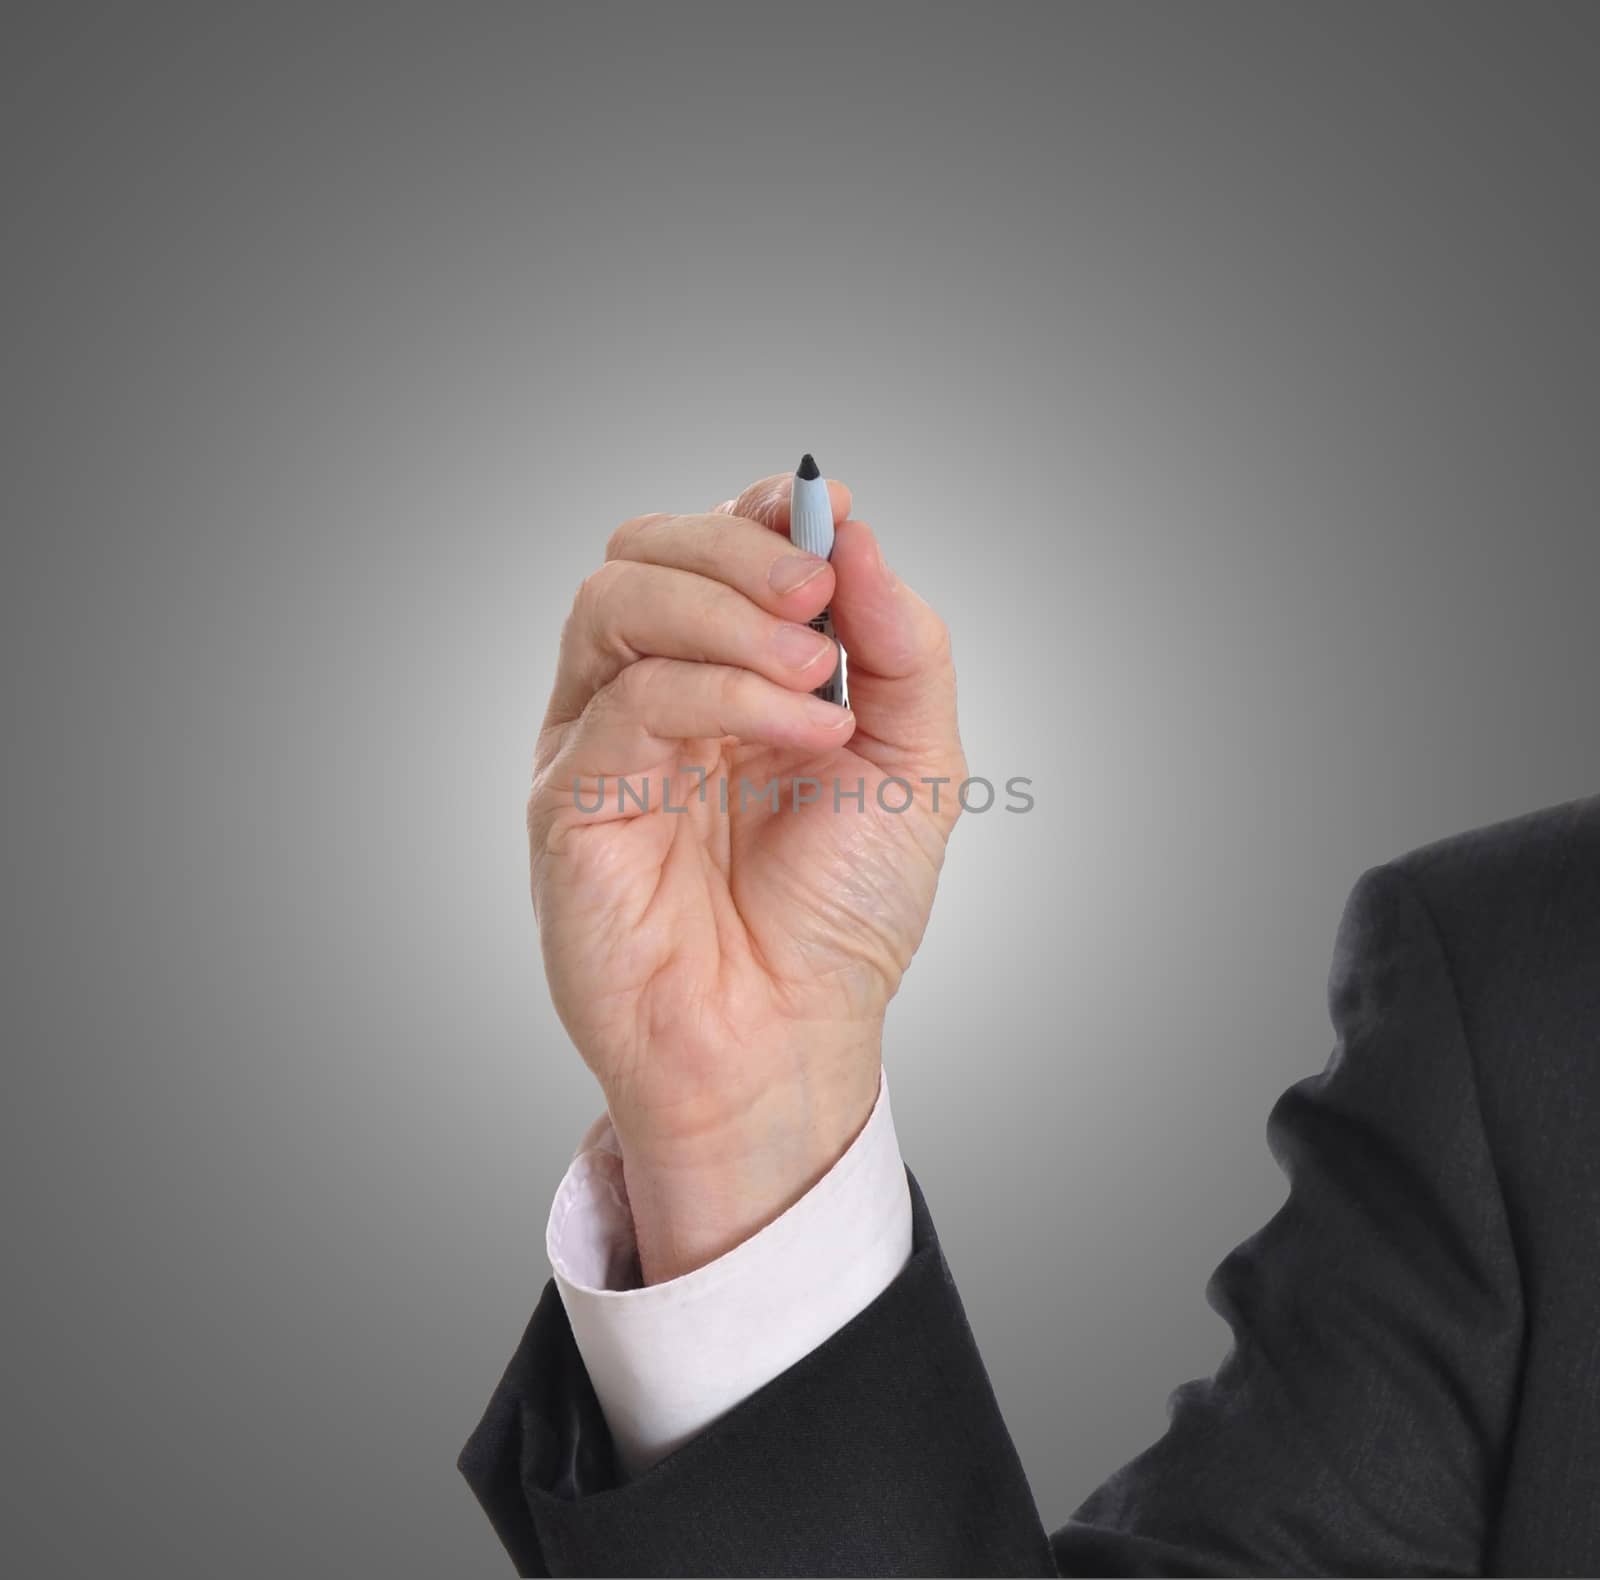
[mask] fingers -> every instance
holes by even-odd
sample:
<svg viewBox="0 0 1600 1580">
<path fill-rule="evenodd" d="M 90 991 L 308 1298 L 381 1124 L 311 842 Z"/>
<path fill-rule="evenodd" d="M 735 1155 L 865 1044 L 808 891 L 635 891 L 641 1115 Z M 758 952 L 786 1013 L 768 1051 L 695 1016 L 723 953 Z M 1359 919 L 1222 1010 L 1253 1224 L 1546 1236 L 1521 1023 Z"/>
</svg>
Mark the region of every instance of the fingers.
<svg viewBox="0 0 1600 1580">
<path fill-rule="evenodd" d="M 834 585 L 828 561 L 793 547 L 786 539 L 748 519 L 713 514 L 697 516 L 646 516 L 624 523 L 613 533 L 605 554 L 607 559 L 671 567 L 722 582 L 771 612 L 789 618 L 807 619 L 824 607 Z"/>
<path fill-rule="evenodd" d="M 836 634 L 846 653 L 849 704 L 859 723 L 853 749 L 883 766 L 907 760 L 965 772 L 957 722 L 954 666 L 947 627 L 936 613 L 888 569 L 871 528 L 863 522 L 848 519 L 838 526 L 831 562 L 837 579 L 831 605 Z"/>
<path fill-rule="evenodd" d="M 560 664 L 539 752 L 546 783 L 621 774 L 661 757 L 668 742 L 725 738 L 810 751 L 832 750 L 848 741 L 857 726 L 852 713 L 810 696 L 837 663 L 836 647 L 805 624 L 834 598 L 837 578 L 830 564 L 787 543 L 791 476 L 782 473 L 760 481 L 707 516 L 642 516 L 620 526 L 608 544 L 606 562 L 580 589 L 563 633 Z M 852 498 L 844 484 L 828 482 L 835 523 L 845 522 Z"/>
<path fill-rule="evenodd" d="M 639 765 L 660 757 L 662 744 L 681 740 L 735 737 L 744 741 L 809 751 L 830 751 L 849 739 L 855 724 L 849 711 L 767 679 L 751 670 L 710 663 L 650 657 L 629 665 L 598 693 L 566 735 L 552 764 L 551 781 L 577 784 L 636 771 Z"/>
<path fill-rule="evenodd" d="M 641 517 L 613 533 L 606 563 L 581 586 L 566 625 L 546 727 L 577 719 L 594 696 L 642 658 L 664 658 L 745 668 L 782 687 L 811 691 L 831 673 L 837 657 L 834 644 L 804 624 L 826 604 L 835 578 L 827 562 L 796 550 L 766 529 L 743 519 L 708 517 Z"/>
<path fill-rule="evenodd" d="M 729 515 L 759 522 L 766 527 L 787 536 L 789 529 L 789 512 L 793 475 L 786 473 L 767 477 L 751 485 L 733 500 L 726 501 L 717 507 L 715 514 L 725 516 Z M 836 526 L 848 517 L 852 501 L 851 491 L 842 483 L 829 479 L 827 485 Z"/>
</svg>

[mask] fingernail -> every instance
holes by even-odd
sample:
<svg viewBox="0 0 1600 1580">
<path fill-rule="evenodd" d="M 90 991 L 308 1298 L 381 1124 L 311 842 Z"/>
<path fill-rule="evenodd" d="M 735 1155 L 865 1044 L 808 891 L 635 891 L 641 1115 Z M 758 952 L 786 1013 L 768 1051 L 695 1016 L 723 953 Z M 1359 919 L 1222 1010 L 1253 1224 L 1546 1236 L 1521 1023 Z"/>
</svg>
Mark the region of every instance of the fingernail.
<svg viewBox="0 0 1600 1580">
<path fill-rule="evenodd" d="M 817 697 L 807 697 L 806 702 L 807 716 L 812 723 L 832 729 L 840 729 L 852 718 L 848 709 Z"/>
<path fill-rule="evenodd" d="M 769 584 L 773 591 L 782 594 L 791 593 L 817 576 L 828 562 L 818 556 L 802 552 L 788 554 L 775 561 L 769 571 Z"/>
<path fill-rule="evenodd" d="M 799 669 L 816 660 L 831 644 L 828 638 L 806 626 L 793 623 L 785 623 L 778 626 L 773 638 L 775 650 L 782 661 L 791 667 Z"/>
</svg>

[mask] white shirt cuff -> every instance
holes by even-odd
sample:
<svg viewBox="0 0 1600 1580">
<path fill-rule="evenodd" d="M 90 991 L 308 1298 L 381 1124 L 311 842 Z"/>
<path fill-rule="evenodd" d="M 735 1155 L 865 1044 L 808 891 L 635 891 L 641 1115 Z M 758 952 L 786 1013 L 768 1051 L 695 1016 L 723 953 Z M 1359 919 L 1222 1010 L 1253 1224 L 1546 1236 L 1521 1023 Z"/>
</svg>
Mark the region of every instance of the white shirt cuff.
<svg viewBox="0 0 1600 1580">
<path fill-rule="evenodd" d="M 879 1095 L 866 1125 L 829 1173 L 782 1215 L 717 1260 L 668 1282 L 640 1288 L 636 1248 L 618 1141 L 606 1115 L 589 1128 L 557 1192 L 547 1226 L 547 1251 L 572 1331 L 614 1442 L 621 1475 L 633 1479 L 815 1349 L 874 1301 L 906 1265 L 912 1248 L 911 1199 L 891 1114 L 886 1076 L 880 1078 Z"/>
</svg>

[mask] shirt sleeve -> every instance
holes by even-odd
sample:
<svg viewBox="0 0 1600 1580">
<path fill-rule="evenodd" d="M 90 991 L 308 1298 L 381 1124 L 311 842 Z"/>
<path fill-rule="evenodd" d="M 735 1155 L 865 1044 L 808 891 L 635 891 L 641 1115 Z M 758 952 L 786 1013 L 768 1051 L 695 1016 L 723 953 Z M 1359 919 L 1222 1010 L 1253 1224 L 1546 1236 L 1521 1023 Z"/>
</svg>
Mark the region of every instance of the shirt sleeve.
<svg viewBox="0 0 1600 1580">
<path fill-rule="evenodd" d="M 591 1125 L 558 1189 L 547 1226 L 547 1251 L 569 1324 L 614 1443 L 619 1471 L 626 1479 L 638 1476 L 822 1344 L 877 1298 L 905 1267 L 912 1250 L 912 1203 L 891 1114 L 886 1076 L 881 1078 L 878 1097 L 866 1125 L 829 1173 L 782 1215 L 717 1260 L 671 1281 L 642 1288 L 618 1141 L 606 1115 Z"/>
</svg>

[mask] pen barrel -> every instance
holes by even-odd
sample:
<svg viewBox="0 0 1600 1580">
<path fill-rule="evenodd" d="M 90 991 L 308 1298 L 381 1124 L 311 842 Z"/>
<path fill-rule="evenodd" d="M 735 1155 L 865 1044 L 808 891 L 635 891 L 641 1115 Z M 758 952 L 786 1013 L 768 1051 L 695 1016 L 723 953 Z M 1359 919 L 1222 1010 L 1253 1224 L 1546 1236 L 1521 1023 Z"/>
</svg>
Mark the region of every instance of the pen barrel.
<svg viewBox="0 0 1600 1580">
<path fill-rule="evenodd" d="M 831 557 L 834 541 L 834 528 L 832 506 L 825 479 L 820 476 L 802 477 L 797 473 L 791 485 L 790 537 L 795 547 L 825 559 Z M 833 673 L 825 684 L 816 688 L 813 695 L 841 706 L 845 705 L 843 661 L 841 652 Z M 824 610 L 808 623 L 815 630 L 836 641 L 830 611 Z"/>
<path fill-rule="evenodd" d="M 836 647 L 836 661 L 834 669 L 828 681 L 814 690 L 812 695 L 840 706 L 846 705 L 844 681 L 843 651 Z M 812 629 L 836 641 L 830 610 L 825 610 L 808 622 Z"/>
</svg>

